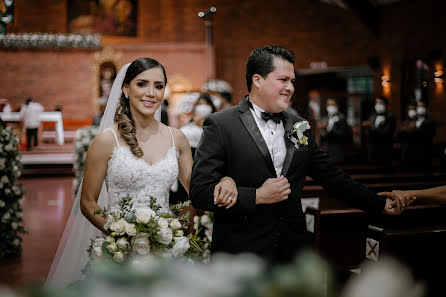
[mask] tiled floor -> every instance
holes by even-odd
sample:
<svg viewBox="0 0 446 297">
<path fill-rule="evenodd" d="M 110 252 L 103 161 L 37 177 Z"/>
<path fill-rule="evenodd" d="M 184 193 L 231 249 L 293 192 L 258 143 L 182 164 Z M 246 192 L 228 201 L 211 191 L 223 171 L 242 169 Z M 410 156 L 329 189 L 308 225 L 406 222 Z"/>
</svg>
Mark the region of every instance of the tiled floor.
<svg viewBox="0 0 446 297">
<path fill-rule="evenodd" d="M 0 262 L 0 284 L 10 286 L 17 288 L 34 284 L 40 284 L 44 282 L 48 273 L 66 222 L 70 213 L 73 201 L 72 186 L 73 177 L 69 176 L 57 177 L 23 178 L 19 181 L 26 188 L 25 200 L 23 205 L 25 226 L 29 230 L 29 234 L 23 235 L 23 253 L 21 258 L 4 261 Z"/>
</svg>

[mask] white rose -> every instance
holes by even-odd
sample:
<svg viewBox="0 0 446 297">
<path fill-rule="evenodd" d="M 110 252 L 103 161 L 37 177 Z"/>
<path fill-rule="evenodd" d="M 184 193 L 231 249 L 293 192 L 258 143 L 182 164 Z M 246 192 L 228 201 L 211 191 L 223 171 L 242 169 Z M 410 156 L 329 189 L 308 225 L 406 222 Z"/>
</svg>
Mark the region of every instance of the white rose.
<svg viewBox="0 0 446 297">
<path fill-rule="evenodd" d="M 111 244 L 107 245 L 107 250 L 111 253 L 113 254 L 114 253 L 118 250 L 118 248 L 116 244 L 117 243 L 109 243 Z"/>
<path fill-rule="evenodd" d="M 96 258 L 100 258 L 104 256 L 103 255 L 102 245 L 104 241 L 104 239 L 102 238 L 98 238 L 94 241 L 93 248 L 93 254 Z"/>
<path fill-rule="evenodd" d="M 172 230 L 168 228 L 163 228 L 165 229 L 162 229 L 157 233 L 159 237 L 159 241 L 164 244 L 168 245 L 172 240 L 173 234 L 172 235 Z"/>
<path fill-rule="evenodd" d="M 14 244 L 12 245 L 19 246 L 20 242 L 21 241 L 17 238 L 15 238 L 12 243 Z"/>
<path fill-rule="evenodd" d="M 164 218 L 159 218 L 158 223 L 159 227 L 162 229 L 167 229 L 169 225 L 167 220 Z"/>
<path fill-rule="evenodd" d="M 175 237 L 175 244 L 172 249 L 172 251 L 171 251 L 173 256 L 176 257 L 183 255 L 190 247 L 190 245 L 189 241 L 186 237 L 182 236 L 184 237 Z"/>
<path fill-rule="evenodd" d="M 115 239 L 111 236 L 107 236 L 106 241 L 109 243 L 114 243 L 115 241 Z"/>
<path fill-rule="evenodd" d="M 0 184 L 5 184 L 9 182 L 9 180 L 7 176 L 5 174 L 0 180 Z"/>
<path fill-rule="evenodd" d="M 173 219 L 170 223 L 170 227 L 174 230 L 181 228 L 182 226 L 179 220 L 177 219 Z"/>
<path fill-rule="evenodd" d="M 15 230 L 17 229 L 18 225 L 16 222 L 13 222 L 11 225 L 12 229 Z"/>
<path fill-rule="evenodd" d="M 118 221 L 111 224 L 110 226 L 110 230 L 114 232 L 115 234 L 119 235 L 123 235 L 126 231 L 126 226 L 127 222 L 123 219 L 119 219 Z"/>
<path fill-rule="evenodd" d="M 129 223 L 131 224 L 126 224 L 126 233 L 130 236 L 135 236 L 137 232 L 135 224 Z"/>
<path fill-rule="evenodd" d="M 195 224 L 198 224 L 199 222 L 199 217 L 198 216 L 194 216 L 193 220 Z"/>
<path fill-rule="evenodd" d="M 0 200 L 0 207 L 4 207 L 5 206 L 5 202 L 2 200 Z"/>
<path fill-rule="evenodd" d="M 180 237 L 184 236 L 184 234 L 183 230 L 175 230 L 175 237 Z"/>
<path fill-rule="evenodd" d="M 212 233 L 213 229 L 211 228 L 205 230 L 205 234 L 207 238 L 211 243 L 212 240 L 212 235 L 213 231 Z"/>
<path fill-rule="evenodd" d="M 142 255 L 147 255 L 150 251 L 150 243 L 146 233 L 142 233 L 140 234 L 138 234 L 135 239 L 133 245 L 133 250 L 139 254 Z"/>
<path fill-rule="evenodd" d="M 19 195 L 20 193 L 20 188 L 17 186 L 13 186 L 12 189 L 15 195 Z"/>
<path fill-rule="evenodd" d="M 206 226 L 207 224 L 212 223 L 211 220 L 208 215 L 202 215 L 201 218 L 201 224 Z"/>
<path fill-rule="evenodd" d="M 11 193 L 11 190 L 8 188 L 5 189 L 5 194 L 8 195 Z"/>
<path fill-rule="evenodd" d="M 113 259 L 117 262 L 123 262 L 125 259 L 124 254 L 120 251 L 119 251 L 115 253 L 113 257 Z"/>
<path fill-rule="evenodd" d="M 118 247 L 124 250 L 125 249 L 126 249 L 129 243 L 128 242 L 125 238 L 120 238 L 116 243 Z"/>
<path fill-rule="evenodd" d="M 23 205 L 24 201 L 24 199 L 22 198 L 18 200 L 19 205 Z"/>
<path fill-rule="evenodd" d="M 141 223 L 145 224 L 149 222 L 150 218 L 156 214 L 153 210 L 148 207 L 144 207 L 144 208 L 137 209 L 135 213 L 137 219 L 135 220 L 139 223 Z"/>
<path fill-rule="evenodd" d="M 3 219 L 5 220 L 7 220 L 11 217 L 10 216 L 9 212 L 8 212 L 4 214 Z"/>
<path fill-rule="evenodd" d="M 2 170 L 6 167 L 5 164 L 5 158 L 0 158 L 0 170 Z"/>
</svg>

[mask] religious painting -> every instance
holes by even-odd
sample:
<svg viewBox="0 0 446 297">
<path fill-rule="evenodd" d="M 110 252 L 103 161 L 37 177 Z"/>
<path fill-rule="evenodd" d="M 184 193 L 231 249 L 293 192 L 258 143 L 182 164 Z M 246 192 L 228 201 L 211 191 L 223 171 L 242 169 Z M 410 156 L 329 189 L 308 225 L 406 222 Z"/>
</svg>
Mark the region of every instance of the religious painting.
<svg viewBox="0 0 446 297">
<path fill-rule="evenodd" d="M 68 0 L 67 6 L 68 26 L 68 32 L 73 33 L 99 33 L 104 35 L 127 36 L 136 36 L 137 32 L 137 0 Z"/>
</svg>

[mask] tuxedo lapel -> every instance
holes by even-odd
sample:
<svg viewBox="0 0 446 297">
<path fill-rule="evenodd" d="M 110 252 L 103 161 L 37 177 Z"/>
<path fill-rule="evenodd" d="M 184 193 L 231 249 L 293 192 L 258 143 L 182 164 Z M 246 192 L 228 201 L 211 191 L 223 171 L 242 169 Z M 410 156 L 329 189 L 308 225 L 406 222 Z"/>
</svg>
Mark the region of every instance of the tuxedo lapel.
<svg viewBox="0 0 446 297">
<path fill-rule="evenodd" d="M 284 134 L 285 139 L 286 153 L 286 154 L 283 165 L 282 171 L 282 175 L 285 176 L 287 173 L 294 155 L 295 148 L 293 143 L 287 138 L 286 138 Z M 285 114 L 285 119 L 283 120 L 284 130 L 286 135 L 286 132 L 292 130 L 293 126 L 293 124 L 290 118 L 289 119 L 289 115 L 284 112 Z"/>
<path fill-rule="evenodd" d="M 267 166 L 275 176 L 276 175 L 274 165 L 271 158 L 268 148 L 261 133 L 253 116 L 247 104 L 247 100 L 245 97 L 239 105 L 239 109 L 242 114 L 241 114 L 240 118 L 244 125 L 247 130 L 251 136 L 257 147 L 261 153 L 266 162 Z"/>
</svg>

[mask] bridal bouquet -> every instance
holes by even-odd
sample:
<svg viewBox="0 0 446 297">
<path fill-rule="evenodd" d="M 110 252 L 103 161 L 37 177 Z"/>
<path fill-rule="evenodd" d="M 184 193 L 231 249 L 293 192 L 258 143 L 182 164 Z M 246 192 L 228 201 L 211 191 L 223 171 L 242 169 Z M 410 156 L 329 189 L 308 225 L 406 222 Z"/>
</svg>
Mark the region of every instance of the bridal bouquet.
<svg viewBox="0 0 446 297">
<path fill-rule="evenodd" d="M 196 258 L 202 258 L 205 244 L 197 232 L 194 234 L 185 235 L 189 218 L 189 212 L 180 215 L 184 208 L 190 205 L 190 201 L 178 204 L 171 207 L 171 214 L 163 214 L 159 212 L 160 207 L 156 204 L 155 199 L 151 197 L 149 206 L 132 210 L 132 197 L 124 197 L 121 202 L 120 209 L 113 212 L 100 209 L 94 212 L 108 218 L 104 227 L 109 233 L 108 237 L 102 236 L 92 240 L 88 250 L 90 262 L 86 266 L 99 259 L 111 259 L 115 262 L 125 262 L 134 256 L 144 256 L 149 255 L 164 258 L 179 258 L 183 257 Z"/>
</svg>

